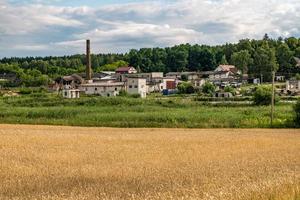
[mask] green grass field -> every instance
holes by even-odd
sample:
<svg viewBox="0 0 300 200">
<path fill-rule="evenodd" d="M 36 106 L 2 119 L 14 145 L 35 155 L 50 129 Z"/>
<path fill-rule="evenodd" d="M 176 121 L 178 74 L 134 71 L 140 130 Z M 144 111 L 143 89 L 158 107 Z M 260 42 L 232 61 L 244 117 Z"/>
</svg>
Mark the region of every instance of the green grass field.
<svg viewBox="0 0 300 200">
<path fill-rule="evenodd" d="M 122 97 L 113 98 L 95 97 L 85 97 L 75 100 L 63 99 L 56 96 L 44 94 L 35 94 L 18 97 L 2 97 L 0 100 L 0 122 L 14 124 L 36 124 L 59 125 L 84 126 L 119 127 L 143 127 L 206 128 L 266 128 L 270 127 L 270 107 L 268 106 L 239 105 L 229 104 L 210 105 L 206 103 L 194 101 L 193 99 L 179 98 L 166 98 L 162 99 L 156 98 L 143 99 L 138 99 Z M 292 121 L 294 116 L 292 104 L 279 104 L 276 108 L 274 127 L 278 128 L 293 127 Z"/>
</svg>

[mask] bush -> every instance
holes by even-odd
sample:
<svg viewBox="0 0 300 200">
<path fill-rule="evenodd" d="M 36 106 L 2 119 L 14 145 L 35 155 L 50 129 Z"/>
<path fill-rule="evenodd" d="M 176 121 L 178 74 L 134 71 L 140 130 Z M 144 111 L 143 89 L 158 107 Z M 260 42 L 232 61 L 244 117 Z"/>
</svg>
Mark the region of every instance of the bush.
<svg viewBox="0 0 300 200">
<path fill-rule="evenodd" d="M 224 89 L 225 92 L 229 92 L 230 93 L 235 94 L 235 89 L 234 88 L 230 86 L 226 86 Z"/>
<path fill-rule="evenodd" d="M 271 105 L 272 99 L 272 87 L 266 86 L 260 86 L 258 87 L 257 87 L 254 93 L 253 100 L 255 105 Z M 278 98 L 279 97 L 275 96 L 275 103 L 278 102 Z"/>
<path fill-rule="evenodd" d="M 123 97 L 127 97 L 128 95 L 128 94 L 125 90 L 121 90 L 118 95 L 118 96 Z"/>
<path fill-rule="evenodd" d="M 191 94 L 195 93 L 195 90 L 191 83 L 185 82 L 181 82 L 183 83 L 180 83 L 177 87 L 180 94 Z"/>
<path fill-rule="evenodd" d="M 300 127 L 300 100 L 298 100 L 298 101 L 294 108 L 295 114 L 295 122 L 296 126 Z"/>
<path fill-rule="evenodd" d="M 135 98 L 140 98 L 142 96 L 139 94 L 131 94 L 130 97 Z"/>
<path fill-rule="evenodd" d="M 30 88 L 28 88 L 24 87 L 26 88 L 21 88 L 19 91 L 20 94 L 32 94 L 33 92 L 34 91 Z"/>
<path fill-rule="evenodd" d="M 202 92 L 206 94 L 211 94 L 211 95 L 215 92 L 216 88 L 215 87 L 212 83 L 208 82 L 207 82 L 203 85 L 202 90 Z"/>
</svg>

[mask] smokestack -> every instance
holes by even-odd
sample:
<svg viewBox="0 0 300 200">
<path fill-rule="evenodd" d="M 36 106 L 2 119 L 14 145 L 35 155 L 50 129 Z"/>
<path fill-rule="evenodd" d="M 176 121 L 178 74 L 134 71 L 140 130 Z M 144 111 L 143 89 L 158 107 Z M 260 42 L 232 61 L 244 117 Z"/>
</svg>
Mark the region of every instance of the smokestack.
<svg viewBox="0 0 300 200">
<path fill-rule="evenodd" d="M 92 75 L 91 62 L 90 47 L 90 40 L 88 40 L 90 39 L 86 40 L 86 80 L 92 80 Z"/>
</svg>

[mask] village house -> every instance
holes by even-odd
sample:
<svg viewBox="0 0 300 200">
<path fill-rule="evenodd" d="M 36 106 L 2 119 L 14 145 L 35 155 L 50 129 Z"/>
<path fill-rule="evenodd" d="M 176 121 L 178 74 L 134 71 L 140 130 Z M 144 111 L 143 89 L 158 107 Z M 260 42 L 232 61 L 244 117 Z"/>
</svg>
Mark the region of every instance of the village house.
<svg viewBox="0 0 300 200">
<path fill-rule="evenodd" d="M 196 80 L 192 80 L 194 81 L 192 82 L 194 87 L 199 88 L 201 88 L 206 82 L 206 80 L 204 79 L 194 79 Z"/>
<path fill-rule="evenodd" d="M 286 81 L 286 90 L 289 92 L 300 92 L 300 80 L 290 80 Z"/>
<path fill-rule="evenodd" d="M 126 90 L 128 94 L 138 94 L 142 97 L 140 98 L 146 98 L 147 94 L 147 89 L 146 80 L 145 78 L 133 77 L 128 77 L 127 79 L 126 86 Z"/>
<path fill-rule="evenodd" d="M 137 72 L 137 71 L 134 67 L 130 66 L 126 66 L 128 67 L 121 67 L 117 69 L 116 68 L 116 73 L 121 74 L 136 74 Z"/>
<path fill-rule="evenodd" d="M 80 98 L 80 90 L 78 89 L 72 89 L 70 85 L 66 85 L 62 91 L 63 97 L 63 98 L 67 98 L 71 99 Z"/>
<path fill-rule="evenodd" d="M 166 74 L 166 77 L 171 78 L 177 79 L 181 80 L 184 76 L 187 80 L 188 81 L 192 82 L 192 81 L 197 79 L 202 78 L 202 73 L 200 72 L 170 72 Z"/>
<path fill-rule="evenodd" d="M 80 76 L 76 74 L 72 74 L 74 75 L 60 77 L 55 80 L 55 84 L 54 84 L 52 89 L 58 91 L 64 89 L 64 90 L 69 89 L 78 89 L 81 84 L 84 83 L 84 79 Z"/>
<path fill-rule="evenodd" d="M 214 82 L 230 82 L 234 81 L 240 77 L 241 73 L 239 70 L 237 70 L 235 66 L 231 65 L 219 65 L 214 71 L 209 73 L 209 79 Z"/>
</svg>

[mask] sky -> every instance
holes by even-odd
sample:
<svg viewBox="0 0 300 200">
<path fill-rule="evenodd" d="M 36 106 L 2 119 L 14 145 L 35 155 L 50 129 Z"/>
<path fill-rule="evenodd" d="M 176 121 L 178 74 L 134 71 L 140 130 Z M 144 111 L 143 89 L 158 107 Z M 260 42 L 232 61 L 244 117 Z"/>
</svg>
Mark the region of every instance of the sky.
<svg viewBox="0 0 300 200">
<path fill-rule="evenodd" d="M 85 52 L 85 39 L 91 39 L 92 53 L 122 53 L 127 52 L 131 49 L 137 49 L 147 47 L 166 47 L 184 43 L 216 45 L 228 42 L 237 42 L 243 38 L 260 39 L 267 32 L 272 38 L 283 37 L 300 37 L 300 0 L 295 0 L 121 0 L 0 0 L 0 57 L 51 56 L 70 55 Z"/>
</svg>

